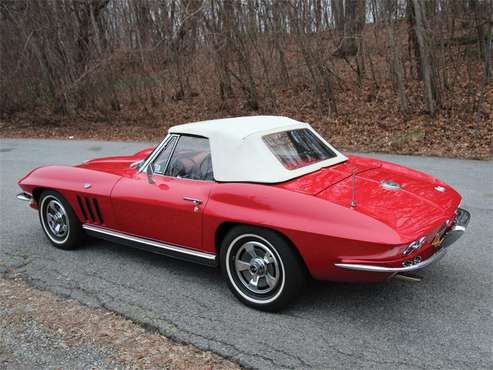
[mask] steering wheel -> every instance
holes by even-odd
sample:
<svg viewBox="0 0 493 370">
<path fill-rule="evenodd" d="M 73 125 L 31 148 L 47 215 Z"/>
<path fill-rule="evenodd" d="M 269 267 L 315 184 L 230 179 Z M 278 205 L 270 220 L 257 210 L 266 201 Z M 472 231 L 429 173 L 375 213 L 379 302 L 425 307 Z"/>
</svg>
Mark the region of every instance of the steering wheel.
<svg viewBox="0 0 493 370">
<path fill-rule="evenodd" d="M 213 174 L 212 165 L 211 154 L 208 154 L 201 162 L 199 167 L 200 179 L 205 180 L 213 180 Z"/>
<path fill-rule="evenodd" d="M 193 178 L 193 166 L 194 168 L 193 161 L 192 161 L 186 158 L 181 158 L 175 160 L 170 170 L 170 176 L 176 177 L 189 178 Z"/>
</svg>

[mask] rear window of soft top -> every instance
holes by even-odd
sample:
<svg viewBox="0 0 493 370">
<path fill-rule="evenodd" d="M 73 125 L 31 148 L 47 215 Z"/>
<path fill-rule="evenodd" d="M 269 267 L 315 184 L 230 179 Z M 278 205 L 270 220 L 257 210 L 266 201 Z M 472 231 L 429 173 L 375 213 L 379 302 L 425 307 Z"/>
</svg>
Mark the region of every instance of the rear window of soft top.
<svg viewBox="0 0 493 370">
<path fill-rule="evenodd" d="M 278 132 L 263 136 L 263 140 L 270 150 L 283 165 L 287 169 L 292 170 L 307 166 L 325 160 L 336 157 L 336 154 L 316 135 L 309 129 L 298 129 L 294 130 Z"/>
</svg>

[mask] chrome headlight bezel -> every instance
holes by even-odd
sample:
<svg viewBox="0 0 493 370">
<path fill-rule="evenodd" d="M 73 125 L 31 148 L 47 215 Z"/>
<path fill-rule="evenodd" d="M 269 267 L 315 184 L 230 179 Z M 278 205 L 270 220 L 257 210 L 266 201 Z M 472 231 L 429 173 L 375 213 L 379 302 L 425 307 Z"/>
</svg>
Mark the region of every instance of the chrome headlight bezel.
<svg viewBox="0 0 493 370">
<path fill-rule="evenodd" d="M 408 255 L 414 251 L 418 250 L 419 249 L 425 244 L 426 240 L 426 236 L 424 236 L 419 239 L 416 240 L 409 244 L 403 252 L 403 255 Z"/>
</svg>

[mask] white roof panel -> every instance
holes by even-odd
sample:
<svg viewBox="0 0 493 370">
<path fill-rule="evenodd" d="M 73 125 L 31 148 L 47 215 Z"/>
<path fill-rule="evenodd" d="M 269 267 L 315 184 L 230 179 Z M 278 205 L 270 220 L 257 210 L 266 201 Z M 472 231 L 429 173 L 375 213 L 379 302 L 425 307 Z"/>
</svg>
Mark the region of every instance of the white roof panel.
<svg viewBox="0 0 493 370">
<path fill-rule="evenodd" d="M 329 166 L 345 161 L 347 158 L 340 153 L 322 138 L 309 124 L 300 122 L 286 117 L 274 116 L 248 116 L 243 117 L 214 120 L 192 123 L 174 126 L 169 129 L 169 133 L 195 135 L 209 138 L 214 177 L 217 181 L 228 182 L 248 182 L 271 183 L 283 182 L 315 171 L 321 168 Z M 307 128 L 313 132 L 336 153 L 336 157 L 292 170 L 286 169 L 270 150 L 262 139 L 263 136 L 272 133 L 297 129 Z"/>
</svg>

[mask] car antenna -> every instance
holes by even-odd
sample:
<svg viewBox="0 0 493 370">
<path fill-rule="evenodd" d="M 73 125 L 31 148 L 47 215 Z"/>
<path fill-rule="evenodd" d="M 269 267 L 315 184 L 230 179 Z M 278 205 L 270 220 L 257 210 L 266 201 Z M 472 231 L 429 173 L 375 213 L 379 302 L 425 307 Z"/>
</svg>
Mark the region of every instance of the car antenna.
<svg viewBox="0 0 493 370">
<path fill-rule="evenodd" d="M 352 172 L 352 197 L 351 206 L 352 208 L 356 208 L 357 205 L 356 200 L 356 179 L 355 174 L 356 176 L 356 172 L 354 169 Z"/>
</svg>

